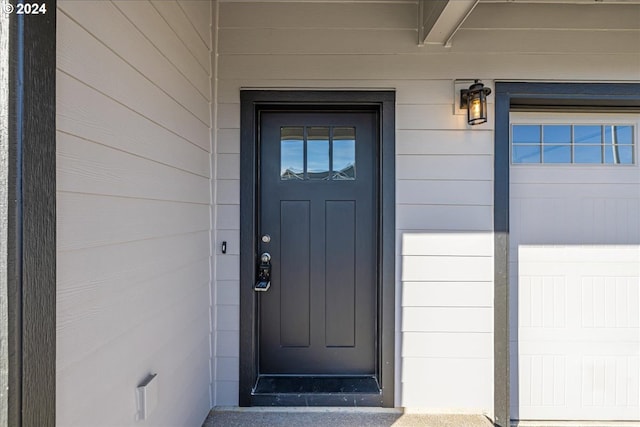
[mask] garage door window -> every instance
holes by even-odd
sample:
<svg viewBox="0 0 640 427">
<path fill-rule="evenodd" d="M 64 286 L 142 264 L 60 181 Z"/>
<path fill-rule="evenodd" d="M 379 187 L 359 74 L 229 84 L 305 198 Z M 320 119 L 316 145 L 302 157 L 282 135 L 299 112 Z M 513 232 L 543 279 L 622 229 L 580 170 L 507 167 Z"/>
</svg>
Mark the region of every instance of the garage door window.
<svg viewBox="0 0 640 427">
<path fill-rule="evenodd" d="M 606 124 L 602 123 L 584 124 L 543 123 L 529 124 L 513 123 L 511 127 L 512 164 L 587 164 L 630 165 L 635 164 L 635 126 L 627 124 Z"/>
</svg>

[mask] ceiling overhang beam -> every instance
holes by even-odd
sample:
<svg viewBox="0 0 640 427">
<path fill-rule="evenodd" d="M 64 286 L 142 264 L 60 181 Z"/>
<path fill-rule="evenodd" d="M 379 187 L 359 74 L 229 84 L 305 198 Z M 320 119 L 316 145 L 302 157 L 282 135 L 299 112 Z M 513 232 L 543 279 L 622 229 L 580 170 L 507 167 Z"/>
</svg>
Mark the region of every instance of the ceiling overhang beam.
<svg viewBox="0 0 640 427">
<path fill-rule="evenodd" d="M 475 7 L 479 0 L 419 0 L 419 19 L 418 28 L 419 38 L 418 45 L 431 44 L 435 44 L 450 47 L 453 38 L 455 34 Z"/>
</svg>

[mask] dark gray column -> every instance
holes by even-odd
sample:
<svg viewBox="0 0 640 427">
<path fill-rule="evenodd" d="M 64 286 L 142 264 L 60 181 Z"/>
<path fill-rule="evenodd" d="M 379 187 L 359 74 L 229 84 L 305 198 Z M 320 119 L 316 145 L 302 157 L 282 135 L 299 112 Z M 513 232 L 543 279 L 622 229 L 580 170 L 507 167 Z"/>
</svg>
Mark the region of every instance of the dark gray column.
<svg viewBox="0 0 640 427">
<path fill-rule="evenodd" d="M 0 13 L 0 426 L 8 426 L 8 383 L 9 379 L 8 366 L 8 350 L 7 346 L 8 340 L 7 261 L 8 247 L 7 233 L 8 225 L 8 80 L 9 36 L 8 32 L 9 26 L 9 18 L 7 14 Z"/>
<path fill-rule="evenodd" d="M 0 323 L 5 354 L 0 354 L 0 366 L 7 368 L 2 374 L 0 393 L 1 420 L 10 426 L 55 426 L 56 236 L 56 221 L 55 198 L 56 192 L 55 81 L 56 59 L 56 0 L 46 0 L 46 13 L 42 9 L 38 15 L 18 14 L 4 1 L 0 9 L 2 34 L 0 46 L 0 57 L 2 61 L 0 77 L 0 157 L 3 164 L 0 180 L 0 222 L 5 233 L 0 235 L 0 300 L 3 302 Z"/>
</svg>

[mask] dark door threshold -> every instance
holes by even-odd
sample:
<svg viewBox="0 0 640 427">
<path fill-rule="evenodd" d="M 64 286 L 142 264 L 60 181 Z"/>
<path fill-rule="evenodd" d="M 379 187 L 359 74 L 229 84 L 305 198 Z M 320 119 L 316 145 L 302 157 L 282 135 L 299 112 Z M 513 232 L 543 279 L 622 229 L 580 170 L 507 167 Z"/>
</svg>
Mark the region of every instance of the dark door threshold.
<svg viewBox="0 0 640 427">
<path fill-rule="evenodd" d="M 380 389 L 377 379 L 373 376 L 305 376 L 261 375 L 258 380 L 254 389 L 254 394 L 265 394 L 282 393 L 286 394 L 333 393 L 379 393 Z"/>
<path fill-rule="evenodd" d="M 378 407 L 383 405 L 381 391 L 377 379 L 373 376 L 276 376 L 264 375 L 259 377 L 251 397 L 251 403 L 255 406 L 361 406 Z"/>
</svg>

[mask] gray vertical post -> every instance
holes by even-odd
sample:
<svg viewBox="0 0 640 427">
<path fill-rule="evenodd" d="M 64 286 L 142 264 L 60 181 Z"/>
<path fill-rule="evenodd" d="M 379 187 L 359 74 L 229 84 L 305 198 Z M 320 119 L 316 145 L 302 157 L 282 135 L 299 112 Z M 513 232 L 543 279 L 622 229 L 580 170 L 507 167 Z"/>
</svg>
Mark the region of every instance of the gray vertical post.
<svg viewBox="0 0 640 427">
<path fill-rule="evenodd" d="M 3 341 L 0 346 L 0 367 L 7 369 L 0 374 L 0 421 L 11 426 L 55 426 L 56 242 L 55 238 L 56 222 L 55 195 L 56 191 L 55 81 L 56 59 L 56 0 L 46 0 L 46 11 L 36 15 L 18 14 L 8 2 L 0 3 L 0 158 L 3 163 L 0 174 L 0 220 L 2 233 L 0 237 L 0 329 Z"/>
<path fill-rule="evenodd" d="M 55 426 L 56 308 L 56 131 L 55 127 L 56 85 L 56 0 L 46 0 L 47 14 L 33 15 L 17 15 L 19 36 L 17 48 L 18 68 L 22 82 L 18 81 L 16 92 L 16 109 L 16 127 L 19 131 L 15 143 L 20 147 L 21 171 L 19 176 L 21 195 L 20 216 L 17 227 L 21 235 L 21 255 L 20 288 L 22 303 L 21 347 L 22 395 L 21 409 L 22 415 L 22 426 Z M 21 25 L 19 17 L 25 17 Z"/>
<path fill-rule="evenodd" d="M 8 69 L 9 65 L 9 19 L 7 14 L 0 13 L 0 426 L 8 426 L 8 377 L 9 373 L 8 366 L 8 288 L 7 284 L 8 224 L 8 157 L 9 153 L 8 138 L 8 105 L 9 101 L 8 92 L 9 87 L 8 83 L 9 77 Z"/>
<path fill-rule="evenodd" d="M 510 101 L 508 93 L 503 91 L 500 83 L 496 83 L 495 120 L 494 188 L 494 400 L 495 424 L 500 427 L 510 427 L 510 376 L 509 369 L 510 365 L 509 344 L 509 274 L 508 270 L 509 236 L 509 117 Z"/>
</svg>

